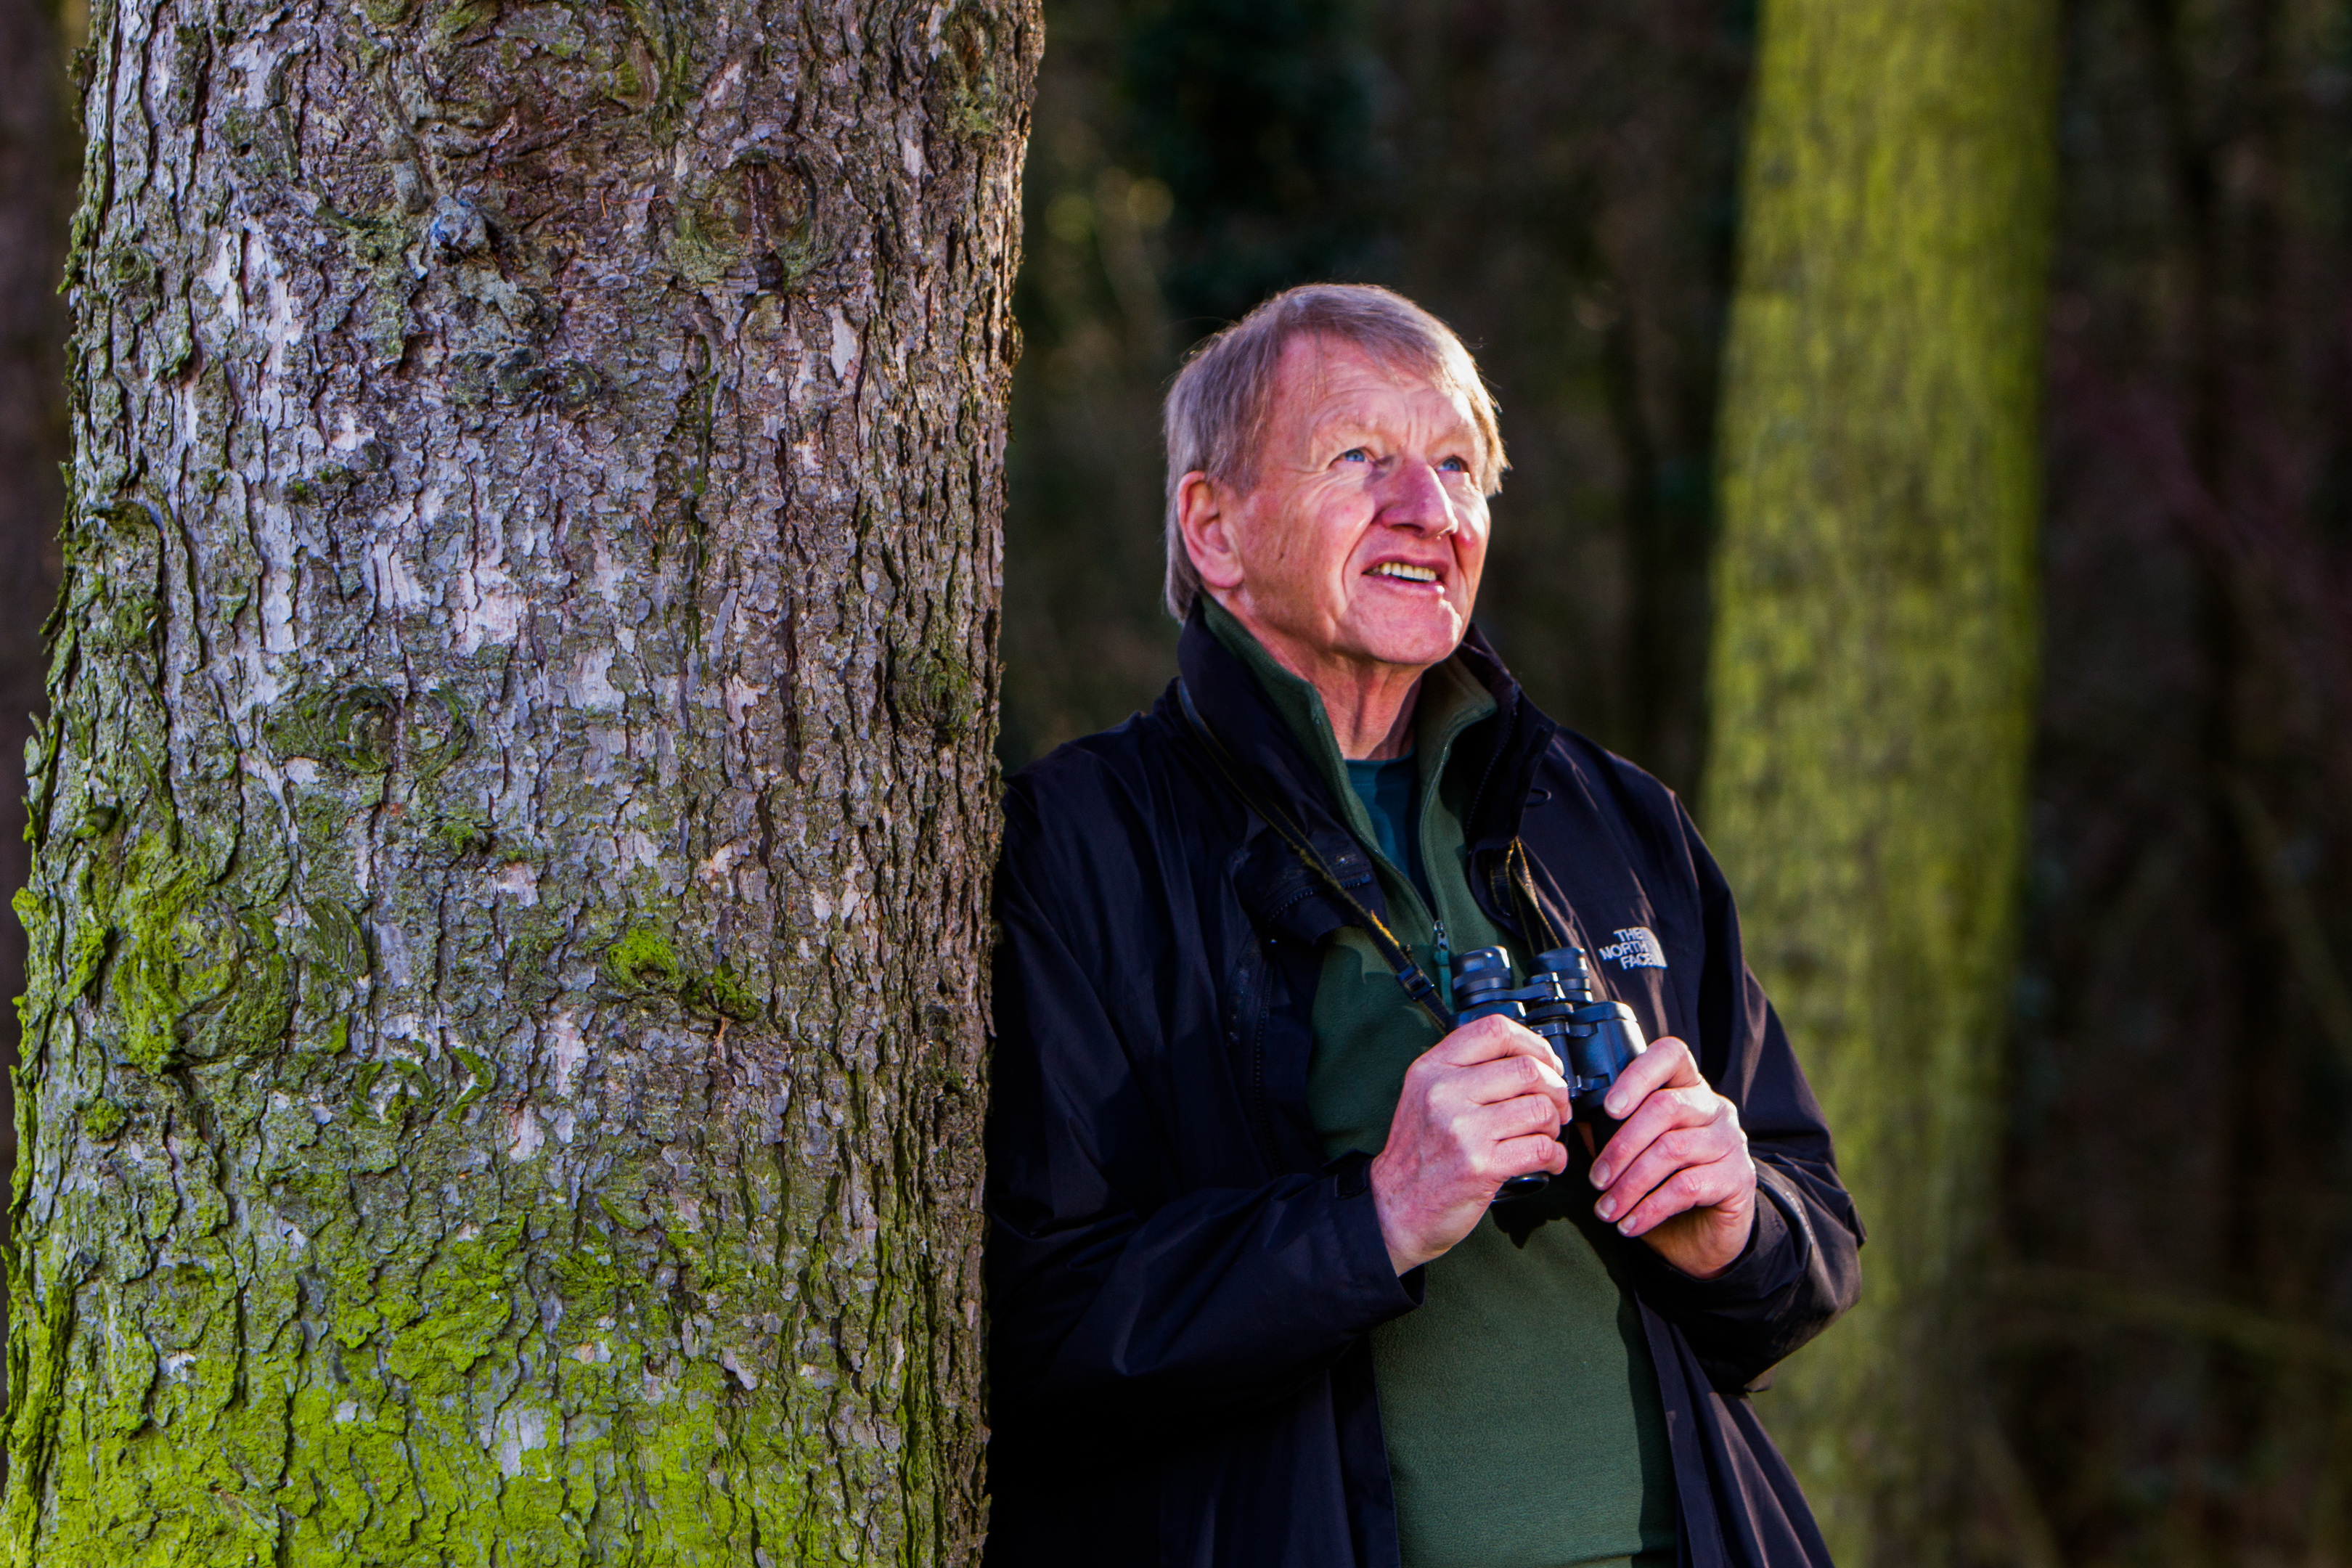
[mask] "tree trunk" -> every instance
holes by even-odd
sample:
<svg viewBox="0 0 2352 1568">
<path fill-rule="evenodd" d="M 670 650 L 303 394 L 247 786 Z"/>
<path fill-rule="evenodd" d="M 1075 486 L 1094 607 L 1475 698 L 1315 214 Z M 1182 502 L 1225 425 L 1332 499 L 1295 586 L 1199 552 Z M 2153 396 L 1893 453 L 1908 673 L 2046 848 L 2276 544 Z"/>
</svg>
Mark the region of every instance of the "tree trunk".
<svg viewBox="0 0 2352 1568">
<path fill-rule="evenodd" d="M 1756 113 L 1745 180 L 1743 253 L 1727 363 L 1712 733 L 1704 818 L 1740 893 L 1756 967 L 1778 1001 L 1825 1108 L 1870 1235 L 1864 1300 L 1851 1319 L 1790 1366 L 1763 1407 L 1802 1474 L 1842 1563 L 1938 1561 L 1977 1411 L 1964 1300 L 1967 1265 L 1985 1218 L 2023 825 L 2036 632 L 2034 596 L 2042 306 L 2052 206 L 2056 26 L 2050 0 L 1979 0 L 1935 7 L 1866 0 L 1770 0 L 1762 12 Z"/>
<path fill-rule="evenodd" d="M 85 199 L 73 232 L 73 512 L 37 765 L 14 1333 L 7 1528 L 18 1564 L 952 1563 L 981 1533 L 978 1182 L 1003 449 L 1019 170 L 1041 25 L 1029 0 L 887 8 L 762 0 L 572 7 L 486 0 L 173 0 L 93 17 Z"/>
</svg>

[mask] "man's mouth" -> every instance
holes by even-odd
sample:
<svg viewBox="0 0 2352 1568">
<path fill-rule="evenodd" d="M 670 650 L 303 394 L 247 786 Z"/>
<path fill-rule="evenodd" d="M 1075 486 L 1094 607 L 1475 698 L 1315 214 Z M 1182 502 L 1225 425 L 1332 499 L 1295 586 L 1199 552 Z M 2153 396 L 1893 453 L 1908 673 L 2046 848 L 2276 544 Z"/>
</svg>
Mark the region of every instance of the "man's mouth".
<svg viewBox="0 0 2352 1568">
<path fill-rule="evenodd" d="M 1433 568 L 1391 561 L 1378 563 L 1367 574 L 1415 583 L 1436 583 L 1440 575 Z"/>
</svg>

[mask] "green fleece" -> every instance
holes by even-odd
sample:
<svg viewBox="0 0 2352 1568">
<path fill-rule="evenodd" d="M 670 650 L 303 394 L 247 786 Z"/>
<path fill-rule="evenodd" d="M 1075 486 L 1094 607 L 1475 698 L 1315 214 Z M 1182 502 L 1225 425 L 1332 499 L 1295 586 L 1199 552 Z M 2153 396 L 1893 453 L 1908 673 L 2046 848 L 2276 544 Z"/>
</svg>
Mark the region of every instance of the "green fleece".
<svg viewBox="0 0 2352 1568">
<path fill-rule="evenodd" d="M 1536 1228 L 1521 1249 L 1496 1226 L 1486 1223 L 1426 1268 L 1424 1304 L 1371 1333 L 1377 1384 L 1394 1487 L 1405 1568 L 1549 1568 L 1611 1564 L 1644 1568 L 1675 1561 L 1675 1515 L 1671 1461 L 1655 1377 L 1633 1300 L 1615 1277 L 1617 1237 L 1605 1226 L 1557 1221 Z M 1435 911 L 1379 846 L 1383 838 L 1350 781 L 1322 703 L 1311 686 L 1283 669 L 1236 620 L 1211 604 L 1209 626 L 1254 672 L 1375 861 L 1392 932 L 1444 987 L 1451 952 L 1509 943 L 1474 901 L 1461 817 L 1476 782 L 1445 767 L 1455 740 L 1495 710 L 1494 699 L 1453 659 L 1424 676 L 1415 718 L 1420 850 Z M 1408 1065 L 1439 1038 L 1437 1028 L 1409 1004 L 1367 936 L 1346 929 L 1328 942 L 1314 1007 L 1308 1106 L 1329 1154 L 1382 1147 Z"/>
</svg>

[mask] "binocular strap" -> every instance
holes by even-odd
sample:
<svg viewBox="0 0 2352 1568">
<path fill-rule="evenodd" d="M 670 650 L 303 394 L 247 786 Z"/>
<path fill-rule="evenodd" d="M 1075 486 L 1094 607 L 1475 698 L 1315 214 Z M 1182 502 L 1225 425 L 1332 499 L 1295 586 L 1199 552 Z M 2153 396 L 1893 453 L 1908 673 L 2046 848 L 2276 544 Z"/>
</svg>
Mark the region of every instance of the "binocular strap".
<svg viewBox="0 0 2352 1568">
<path fill-rule="evenodd" d="M 1196 710 L 1187 689 L 1180 680 L 1178 686 L 1186 713 L 1216 770 L 1244 807 L 1267 823 L 1310 872 L 1317 876 L 1361 924 L 1406 996 L 1445 1033 L 1451 1033 L 1456 1023 L 1444 1006 L 1437 989 L 1377 914 L 1357 899 L 1313 847 L 1302 827 L 1256 796 L 1243 781 L 1240 767 Z"/>
</svg>

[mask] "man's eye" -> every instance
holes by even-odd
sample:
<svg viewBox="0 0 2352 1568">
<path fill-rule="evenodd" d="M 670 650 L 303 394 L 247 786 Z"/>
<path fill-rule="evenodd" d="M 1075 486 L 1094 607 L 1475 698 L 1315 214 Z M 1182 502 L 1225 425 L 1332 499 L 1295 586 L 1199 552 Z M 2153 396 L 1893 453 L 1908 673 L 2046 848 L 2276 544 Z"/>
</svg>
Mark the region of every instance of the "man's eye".
<svg viewBox="0 0 2352 1568">
<path fill-rule="evenodd" d="M 1344 462 L 1370 462 L 1372 458 L 1368 449 L 1360 447 L 1349 449 L 1341 454 L 1339 460 Z"/>
<path fill-rule="evenodd" d="M 1458 457 L 1450 457 L 1442 460 L 1439 467 L 1442 471 L 1468 473 L 1469 468 L 1465 460 Z"/>
</svg>

